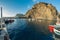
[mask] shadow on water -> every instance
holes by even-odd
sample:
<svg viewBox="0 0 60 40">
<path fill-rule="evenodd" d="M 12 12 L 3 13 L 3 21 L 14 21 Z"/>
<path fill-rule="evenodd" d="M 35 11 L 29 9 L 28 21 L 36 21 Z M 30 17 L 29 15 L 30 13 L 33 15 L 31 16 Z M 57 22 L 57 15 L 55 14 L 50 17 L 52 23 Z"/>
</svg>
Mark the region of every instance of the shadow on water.
<svg viewBox="0 0 60 40">
<path fill-rule="evenodd" d="M 48 25 L 49 25 L 51 21 L 42 20 L 41 22 L 41 20 L 37 21 L 38 20 L 32 21 L 25 20 L 19 19 L 18 19 L 13 23 L 8 25 L 7 27 L 9 35 L 11 39 L 12 40 L 54 40 L 51 33 L 50 33 L 48 29 Z M 51 24 L 52 24 L 52 23 L 51 22 Z"/>
</svg>

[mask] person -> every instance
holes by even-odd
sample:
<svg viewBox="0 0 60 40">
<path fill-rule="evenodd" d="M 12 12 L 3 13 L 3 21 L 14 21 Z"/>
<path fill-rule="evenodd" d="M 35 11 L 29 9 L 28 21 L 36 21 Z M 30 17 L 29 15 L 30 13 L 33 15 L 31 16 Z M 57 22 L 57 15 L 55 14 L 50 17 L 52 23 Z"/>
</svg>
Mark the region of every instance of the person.
<svg viewBox="0 0 60 40">
<path fill-rule="evenodd" d="M 57 15 L 57 20 L 56 25 L 60 25 L 60 14 Z"/>
</svg>

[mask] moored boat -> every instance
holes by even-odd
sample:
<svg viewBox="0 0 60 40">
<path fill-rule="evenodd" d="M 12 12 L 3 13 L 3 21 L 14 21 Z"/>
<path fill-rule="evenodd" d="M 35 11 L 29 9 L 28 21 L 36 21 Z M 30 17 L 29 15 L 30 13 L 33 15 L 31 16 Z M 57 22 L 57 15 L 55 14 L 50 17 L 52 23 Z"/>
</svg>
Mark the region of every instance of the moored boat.
<svg viewBox="0 0 60 40">
<path fill-rule="evenodd" d="M 1 21 L 3 20 L 2 17 L 2 6 L 1 8 L 1 18 L 0 29 L 0 40 L 10 40 L 6 27 L 5 23 Z"/>
<path fill-rule="evenodd" d="M 60 38 L 60 24 L 55 24 L 57 25 L 49 25 L 49 29 L 51 33 L 53 33 L 54 36 L 55 34 L 55 37 Z"/>
</svg>

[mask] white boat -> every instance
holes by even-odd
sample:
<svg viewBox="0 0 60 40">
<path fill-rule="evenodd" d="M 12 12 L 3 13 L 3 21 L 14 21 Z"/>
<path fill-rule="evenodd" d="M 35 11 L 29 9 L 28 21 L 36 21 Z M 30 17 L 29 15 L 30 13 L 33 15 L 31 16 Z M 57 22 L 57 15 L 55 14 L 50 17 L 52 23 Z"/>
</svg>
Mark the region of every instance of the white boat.
<svg viewBox="0 0 60 40">
<path fill-rule="evenodd" d="M 6 25 L 5 25 L 3 21 L 2 23 L 3 18 L 2 20 L 2 6 L 1 9 L 1 18 L 0 29 L 0 40 L 10 40 L 6 27 Z"/>
<path fill-rule="evenodd" d="M 54 25 L 55 29 L 54 27 L 54 32 L 55 34 L 60 36 L 60 24 L 58 24 Z"/>
<path fill-rule="evenodd" d="M 11 40 L 9 38 L 9 34 L 8 33 L 5 25 L 3 23 L 2 26 L 4 27 L 0 28 L 0 40 Z M 0 26 L 1 26 L 2 25 L 0 25 Z"/>
</svg>

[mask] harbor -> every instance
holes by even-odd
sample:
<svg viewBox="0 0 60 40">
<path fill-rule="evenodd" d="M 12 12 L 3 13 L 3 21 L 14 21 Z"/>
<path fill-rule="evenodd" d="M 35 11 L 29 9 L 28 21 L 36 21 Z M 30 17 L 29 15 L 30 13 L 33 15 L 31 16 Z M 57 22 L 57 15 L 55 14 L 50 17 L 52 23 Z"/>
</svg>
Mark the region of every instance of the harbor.
<svg viewBox="0 0 60 40">
<path fill-rule="evenodd" d="M 25 0 L 0 0 L 0 40 L 60 40 L 60 14 L 59 10 L 60 12 L 59 2 L 55 0 L 51 1 L 52 0 L 47 1 L 49 0 L 42 0 L 44 1 L 40 0 L 27 0 L 29 1 Z"/>
</svg>

